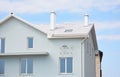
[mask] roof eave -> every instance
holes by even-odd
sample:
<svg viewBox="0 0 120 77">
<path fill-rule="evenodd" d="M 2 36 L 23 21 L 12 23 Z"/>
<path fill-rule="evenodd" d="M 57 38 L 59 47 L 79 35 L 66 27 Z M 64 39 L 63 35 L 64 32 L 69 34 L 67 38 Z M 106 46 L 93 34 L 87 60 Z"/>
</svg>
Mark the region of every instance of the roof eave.
<svg viewBox="0 0 120 77">
<path fill-rule="evenodd" d="M 80 39 L 84 38 L 88 38 L 88 34 L 48 34 L 48 36 L 46 36 L 50 39 L 55 38 L 82 38 Z"/>
</svg>

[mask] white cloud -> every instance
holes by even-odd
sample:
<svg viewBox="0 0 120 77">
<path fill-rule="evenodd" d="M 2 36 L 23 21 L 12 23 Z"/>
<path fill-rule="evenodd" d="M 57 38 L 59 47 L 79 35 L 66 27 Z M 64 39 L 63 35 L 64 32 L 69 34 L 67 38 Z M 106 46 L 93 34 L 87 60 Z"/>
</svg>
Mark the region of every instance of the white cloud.
<svg viewBox="0 0 120 77">
<path fill-rule="evenodd" d="M 3 12 L 8 12 L 13 11 L 19 13 L 28 13 L 26 12 L 33 13 L 48 12 L 52 10 L 58 11 L 62 11 L 77 12 L 82 12 L 94 9 L 103 10 L 101 11 L 106 11 L 114 9 L 119 5 L 120 5 L 120 0 L 114 0 L 116 1 L 112 0 L 73 0 L 75 1 L 71 0 L 0 0 L 0 11 Z"/>
<path fill-rule="evenodd" d="M 97 7 L 95 8 L 103 11 L 107 11 L 115 9 L 120 5 L 120 0 L 98 0 L 100 1 L 94 0 L 95 2 L 94 3 L 94 7 Z"/>
<path fill-rule="evenodd" d="M 94 22 L 95 24 L 95 28 L 98 30 L 108 30 L 120 28 L 120 22 L 118 21 L 99 21 L 101 22 L 96 21 Z"/>
<path fill-rule="evenodd" d="M 120 22 L 118 21 L 110 21 L 112 22 L 108 21 L 103 21 L 105 22 L 102 21 L 100 22 L 95 22 L 95 28 L 98 33 L 97 38 L 98 40 L 102 40 L 113 41 L 120 40 L 120 33 L 118 29 L 120 29 Z M 116 35 L 116 33 L 117 33 L 117 34 Z"/>
<path fill-rule="evenodd" d="M 99 35 L 97 36 L 98 40 L 109 40 L 107 41 L 112 40 L 120 40 L 120 34 L 112 34 L 110 35 Z"/>
</svg>

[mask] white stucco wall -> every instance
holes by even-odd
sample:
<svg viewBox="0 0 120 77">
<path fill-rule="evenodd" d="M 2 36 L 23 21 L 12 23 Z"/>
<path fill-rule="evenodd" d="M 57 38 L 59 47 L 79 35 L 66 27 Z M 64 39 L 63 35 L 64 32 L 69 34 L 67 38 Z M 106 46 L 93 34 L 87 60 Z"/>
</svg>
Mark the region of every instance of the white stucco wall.
<svg viewBox="0 0 120 77">
<path fill-rule="evenodd" d="M 46 34 L 43 33 L 30 27 L 22 22 L 19 21 L 13 18 L 11 18 L 11 19 L 0 25 L 0 37 L 4 37 L 6 41 L 5 40 L 6 44 L 5 49 L 5 53 L 22 52 L 41 52 L 45 51 L 49 53 L 49 55 L 47 56 L 27 56 L 33 58 L 33 75 L 29 76 L 30 77 L 81 77 L 81 73 L 82 69 L 81 64 L 81 39 L 48 39 L 46 35 Z M 4 58 L 5 60 L 5 75 L 2 77 L 26 77 L 21 75 L 20 74 L 20 58 L 26 56 L 13 56 L 11 57 L 1 57 L 1 59 Z M 68 74 L 64 75 L 59 73 L 59 57 L 69 57 L 67 56 L 72 56 L 73 58 L 73 72 L 72 74 Z M 33 37 L 34 39 L 34 48 L 32 49 L 28 49 L 27 46 L 27 37 Z M 66 51 L 65 51 L 62 49 L 61 48 L 62 45 L 66 45 L 70 48 Z"/>
</svg>

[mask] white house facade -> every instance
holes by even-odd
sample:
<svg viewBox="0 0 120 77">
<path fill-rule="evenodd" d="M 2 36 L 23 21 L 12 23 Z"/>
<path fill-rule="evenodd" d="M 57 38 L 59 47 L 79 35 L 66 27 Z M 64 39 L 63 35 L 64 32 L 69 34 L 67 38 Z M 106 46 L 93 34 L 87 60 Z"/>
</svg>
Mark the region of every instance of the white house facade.
<svg viewBox="0 0 120 77">
<path fill-rule="evenodd" d="M 95 54 L 98 49 L 96 40 L 96 36 L 94 28 L 94 24 L 89 24 L 88 21 L 88 17 L 89 16 L 85 15 L 85 24 L 80 26 L 81 25 L 57 25 L 56 27 L 55 20 L 55 13 L 51 11 L 51 21 L 50 25 L 33 25 L 22 19 L 12 14 L 8 16 L 0 22 L 0 77 L 94 77 L 96 76 L 95 59 Z"/>
</svg>

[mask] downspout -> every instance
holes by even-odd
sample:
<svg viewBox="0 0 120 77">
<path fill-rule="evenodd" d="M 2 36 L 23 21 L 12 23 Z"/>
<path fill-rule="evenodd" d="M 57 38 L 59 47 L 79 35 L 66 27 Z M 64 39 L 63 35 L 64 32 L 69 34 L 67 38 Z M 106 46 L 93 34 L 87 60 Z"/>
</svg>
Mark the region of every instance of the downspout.
<svg viewBox="0 0 120 77">
<path fill-rule="evenodd" d="M 83 48 L 85 46 L 83 46 L 85 41 L 89 38 L 87 37 L 85 38 L 81 41 L 81 70 L 82 68 L 81 73 L 81 77 L 85 77 L 85 72 L 84 74 L 85 70 L 85 65 L 84 67 L 85 60 L 85 56 Z"/>
</svg>

